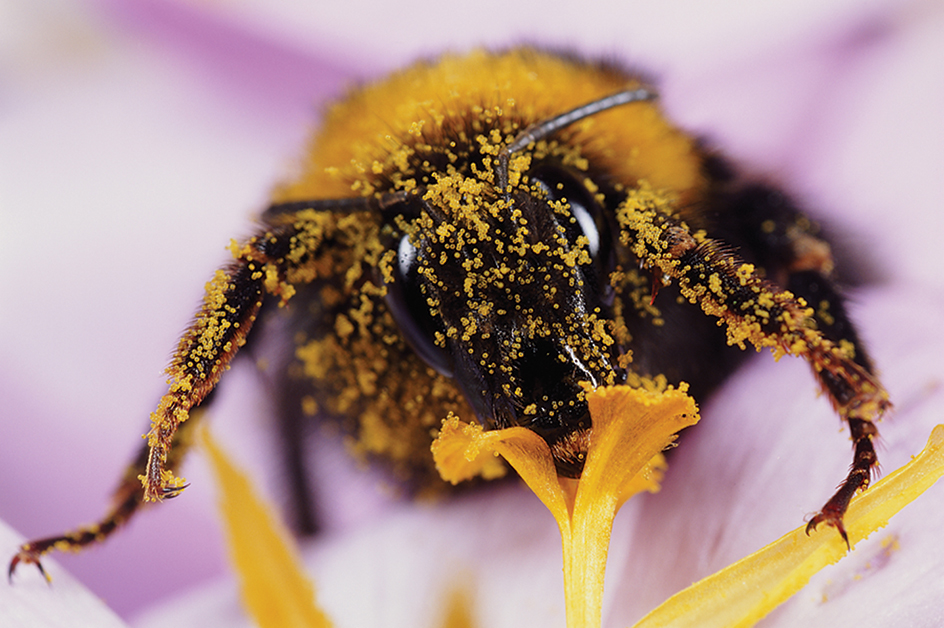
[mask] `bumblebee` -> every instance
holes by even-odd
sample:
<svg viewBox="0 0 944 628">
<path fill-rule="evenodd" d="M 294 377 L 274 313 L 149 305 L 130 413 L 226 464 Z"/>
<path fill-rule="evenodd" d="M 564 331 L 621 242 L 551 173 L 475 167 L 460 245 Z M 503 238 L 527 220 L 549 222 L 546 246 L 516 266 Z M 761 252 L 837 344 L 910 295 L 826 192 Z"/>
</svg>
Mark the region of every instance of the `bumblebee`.
<svg viewBox="0 0 944 628">
<path fill-rule="evenodd" d="M 827 523 L 846 536 L 841 519 L 853 495 L 867 487 L 876 464 L 875 425 L 890 403 L 849 317 L 836 282 L 830 245 L 787 195 L 764 182 L 740 177 L 724 158 L 666 120 L 658 108 L 655 91 L 639 78 L 615 66 L 524 48 L 497 53 L 477 52 L 420 63 L 375 84 L 357 89 L 331 108 L 295 179 L 278 188 L 254 236 L 231 245 L 233 260 L 208 282 L 203 304 L 180 340 L 168 369 L 169 387 L 152 416 L 146 442 L 116 491 L 113 510 L 93 526 L 24 544 L 9 566 L 38 562 L 50 549 L 76 550 L 107 538 L 144 504 L 178 495 L 186 486 L 173 473 L 187 449 L 189 433 L 225 370 L 249 337 L 259 316 L 285 305 L 294 333 L 294 354 L 282 370 L 284 433 L 291 446 L 287 459 L 303 527 L 313 528 L 313 514 L 304 506 L 308 492 L 299 416 L 336 421 L 350 434 L 353 454 L 386 462 L 395 476 L 424 487 L 436 477 L 429 449 L 441 420 L 451 413 L 479 420 L 487 430 L 524 425 L 547 441 L 560 476 L 580 477 L 592 426 L 585 397 L 585 387 L 687 385 L 695 398 L 704 397 L 734 369 L 747 345 L 802 357 L 852 435 L 853 466 L 835 494 L 809 522 L 808 530 Z"/>
</svg>

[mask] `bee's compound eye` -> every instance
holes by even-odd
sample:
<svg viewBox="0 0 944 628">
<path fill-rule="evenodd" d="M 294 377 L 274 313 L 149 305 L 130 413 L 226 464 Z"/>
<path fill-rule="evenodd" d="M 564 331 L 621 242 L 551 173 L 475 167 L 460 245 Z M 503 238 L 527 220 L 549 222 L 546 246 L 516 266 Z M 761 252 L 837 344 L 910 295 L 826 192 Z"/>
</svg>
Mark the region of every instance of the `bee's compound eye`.
<svg viewBox="0 0 944 628">
<path fill-rule="evenodd" d="M 408 235 L 403 235 L 397 243 L 396 258 L 393 264 L 393 280 L 386 284 L 387 290 L 386 301 L 393 317 L 407 342 L 424 361 L 442 374 L 452 378 L 454 371 L 453 360 L 448 348 L 436 343 L 437 334 L 444 334 L 444 327 L 438 315 L 434 315 L 430 300 L 431 295 L 424 285 L 424 278 L 419 272 L 420 261 L 418 248 Z"/>
<path fill-rule="evenodd" d="M 604 301 L 611 301 L 612 295 L 607 280 L 614 264 L 611 229 L 606 219 L 604 211 L 600 204 L 584 183 L 567 168 L 550 165 L 541 165 L 531 173 L 533 181 L 545 192 L 547 198 L 553 201 L 566 201 L 567 213 L 555 213 L 557 221 L 572 246 L 582 237 L 586 239 L 586 249 L 591 261 L 584 271 L 604 297 Z"/>
<path fill-rule="evenodd" d="M 570 242 L 575 242 L 580 235 L 586 238 L 588 252 L 593 259 L 597 258 L 600 251 L 601 236 L 594 214 L 599 213 L 595 201 L 589 198 L 585 190 L 571 182 L 567 185 L 558 181 L 535 177 L 535 181 L 545 192 L 548 198 L 555 200 L 565 199 L 570 211 L 570 219 L 560 220 Z"/>
</svg>

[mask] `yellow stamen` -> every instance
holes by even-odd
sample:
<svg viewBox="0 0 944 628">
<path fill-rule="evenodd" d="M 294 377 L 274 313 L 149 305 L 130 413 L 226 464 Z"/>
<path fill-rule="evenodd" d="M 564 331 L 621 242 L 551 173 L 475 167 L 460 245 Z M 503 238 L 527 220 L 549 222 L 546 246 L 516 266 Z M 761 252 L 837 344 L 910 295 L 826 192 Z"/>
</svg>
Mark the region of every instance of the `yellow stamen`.
<svg viewBox="0 0 944 628">
<path fill-rule="evenodd" d="M 476 624 L 474 617 L 473 606 L 470 592 L 464 588 L 456 588 L 446 595 L 446 603 L 444 616 L 440 625 L 444 628 L 475 628 Z"/>
<path fill-rule="evenodd" d="M 328 628 L 333 624 L 316 605 L 313 585 L 305 574 L 289 534 L 279 520 L 272 516 L 273 509 L 258 496 L 248 477 L 236 468 L 210 436 L 205 428 L 201 433 L 201 440 L 217 479 L 220 495 L 220 510 L 225 524 L 231 556 L 240 581 L 243 604 L 260 628 Z"/>
<path fill-rule="evenodd" d="M 720 627 L 752 626 L 805 585 L 816 572 L 846 556 L 847 548 L 835 530 L 827 528 L 814 532 L 808 539 L 804 525 L 753 554 L 706 578 L 675 595 L 636 624 L 636 628 L 677 626 Z M 853 545 L 885 525 L 891 517 L 933 485 L 944 473 L 944 425 L 938 425 L 933 431 L 924 450 L 903 467 L 895 471 L 859 496 L 851 503 L 843 521 Z"/>
<path fill-rule="evenodd" d="M 557 521 L 562 537 L 567 624 L 571 628 L 600 626 L 606 558 L 612 525 L 616 512 L 629 496 L 641 490 L 656 491 L 664 462 L 661 452 L 675 439 L 675 433 L 699 420 L 695 403 L 683 390 L 648 391 L 621 386 L 598 389 L 587 394 L 593 426 L 586 464 L 575 490 L 572 481 L 558 479 L 550 449 L 544 440 L 531 431 L 520 427 L 484 432 L 478 426 L 462 425 L 455 416 L 446 421 L 432 451 L 440 472 L 449 481 L 459 481 L 474 474 L 476 465 L 491 452 L 498 453 L 510 463 L 529 487 L 549 509 Z"/>
</svg>

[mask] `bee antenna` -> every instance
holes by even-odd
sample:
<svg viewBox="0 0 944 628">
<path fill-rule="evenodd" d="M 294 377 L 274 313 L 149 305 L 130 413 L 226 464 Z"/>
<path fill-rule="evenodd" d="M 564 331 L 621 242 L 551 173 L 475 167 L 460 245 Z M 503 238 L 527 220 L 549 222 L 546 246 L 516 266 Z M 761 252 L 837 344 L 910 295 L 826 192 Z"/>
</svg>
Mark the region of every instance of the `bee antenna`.
<svg viewBox="0 0 944 628">
<path fill-rule="evenodd" d="M 551 118 L 531 125 L 518 134 L 512 142 L 503 147 L 499 154 L 495 172 L 496 186 L 508 197 L 509 166 L 511 155 L 567 126 L 588 117 L 615 107 L 635 102 L 654 100 L 658 94 L 647 86 L 621 91 L 585 104 Z"/>
<path fill-rule="evenodd" d="M 309 209 L 319 212 L 350 213 L 361 211 L 369 211 L 373 206 L 371 197 L 354 197 L 352 198 L 307 200 L 274 203 L 268 207 L 264 213 L 262 218 L 267 219 L 282 215 L 293 214 Z"/>
<path fill-rule="evenodd" d="M 294 214 L 304 210 L 312 210 L 318 212 L 328 212 L 342 214 L 377 210 L 384 211 L 397 204 L 406 200 L 410 197 L 410 193 L 405 191 L 387 192 L 379 197 L 361 197 L 292 201 L 271 204 L 264 213 L 262 218 L 269 219 L 278 216 Z"/>
</svg>

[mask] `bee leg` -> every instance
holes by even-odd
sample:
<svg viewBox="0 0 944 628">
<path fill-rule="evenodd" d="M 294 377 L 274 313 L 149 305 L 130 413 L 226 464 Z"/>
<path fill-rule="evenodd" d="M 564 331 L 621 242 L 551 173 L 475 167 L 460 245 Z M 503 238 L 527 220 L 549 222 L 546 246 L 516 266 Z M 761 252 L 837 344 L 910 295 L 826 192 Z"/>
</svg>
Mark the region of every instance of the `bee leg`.
<svg viewBox="0 0 944 628">
<path fill-rule="evenodd" d="M 887 393 L 873 374 L 863 351 L 856 360 L 856 344 L 845 338 L 832 338 L 820 328 L 820 318 L 806 300 L 763 278 L 754 266 L 733 253 L 730 246 L 700 234 L 693 234 L 686 225 L 663 208 L 658 198 L 631 198 L 618 212 L 623 239 L 643 265 L 659 269 L 664 276 L 676 281 L 683 296 L 727 325 L 728 343 L 744 347 L 746 341 L 759 348 L 768 347 L 778 356 L 789 354 L 806 358 L 837 412 L 849 424 L 855 448 L 853 466 L 836 493 L 809 523 L 808 532 L 823 522 L 836 527 L 848 545 L 848 537 L 841 522 L 852 496 L 868 486 L 871 472 L 877 461 L 872 441 L 878 435 L 874 423 L 890 406 Z"/>
<path fill-rule="evenodd" d="M 218 272 L 208 284 L 203 306 L 181 339 L 167 371 L 170 387 L 151 416 L 152 422 L 147 441 L 126 473 L 114 495 L 114 507 L 100 522 L 65 534 L 26 543 L 12 559 L 8 569 L 10 579 L 18 564 L 37 564 L 45 576 L 39 561 L 42 556 L 52 550 L 74 551 L 103 540 L 129 519 L 143 503 L 174 497 L 187 487 L 168 469 L 177 466 L 189 446 L 189 435 L 198 420 L 188 421 L 191 410 L 197 408 L 212 391 L 240 347 L 244 344 L 266 293 L 287 299 L 295 288 L 285 281 L 286 275 L 311 256 L 320 241 L 319 233 L 314 233 L 299 246 L 298 229 L 291 225 L 282 225 L 263 232 L 233 250 L 235 261 Z"/>
<path fill-rule="evenodd" d="M 285 469 L 290 493 L 291 509 L 295 531 L 300 535 L 311 536 L 318 533 L 320 527 L 313 501 L 314 488 L 312 485 L 308 462 L 310 452 L 306 446 L 309 421 L 299 414 L 302 396 L 308 389 L 300 384 L 299 378 L 284 374 L 280 377 L 277 398 L 278 407 L 277 412 Z"/>
<path fill-rule="evenodd" d="M 215 386 L 246 339 L 266 295 L 280 298 L 283 304 L 296 292 L 296 285 L 313 281 L 320 269 L 306 266 L 314 264 L 332 220 L 330 215 L 322 214 L 319 220 L 294 220 L 290 214 L 282 224 L 273 225 L 241 245 L 233 245 L 234 262 L 216 274 L 208 284 L 203 307 L 181 339 L 168 369 L 170 387 L 153 414 L 151 428 L 147 435 L 150 452 L 144 474 L 139 477 L 145 488 L 145 501 L 156 501 L 180 491 L 179 481 L 167 467 L 166 461 L 174 431 L 187 419 L 189 410 L 198 405 Z"/>
<path fill-rule="evenodd" d="M 879 418 L 873 410 L 857 408 L 858 399 L 867 398 L 866 388 L 871 385 L 880 386 L 871 361 L 846 310 L 843 299 L 830 277 L 831 263 L 824 267 L 789 271 L 786 285 L 790 291 L 806 300 L 813 308 L 813 316 L 821 333 L 838 346 L 845 347 L 852 360 L 870 376 L 871 382 L 851 388 L 844 382 L 835 380 L 828 372 L 820 376 L 821 383 L 849 427 L 854 451 L 853 462 L 846 477 L 836 492 L 819 512 L 811 518 L 807 526 L 807 534 L 823 522 L 836 528 L 850 549 L 850 543 L 841 519 L 854 495 L 868 487 L 878 464 L 874 441 L 879 435 L 873 420 Z M 879 407 L 879 415 L 888 407 L 887 397 Z"/>
<path fill-rule="evenodd" d="M 819 234 L 819 227 L 809 219 L 780 191 L 764 184 L 750 183 L 725 192 L 721 201 L 730 210 L 720 215 L 721 229 L 733 241 L 741 242 L 746 254 L 766 270 L 769 278 L 809 304 L 816 327 L 823 337 L 843 349 L 870 378 L 851 386 L 826 370 L 820 376 L 821 383 L 842 417 L 849 425 L 854 451 L 854 459 L 847 476 L 831 499 L 810 521 L 807 527 L 808 533 L 824 522 L 835 527 L 849 546 L 849 541 L 842 522 L 842 516 L 853 496 L 868 486 L 877 463 L 873 442 L 878 433 L 872 419 L 877 418 L 874 412 L 857 408 L 857 399 L 868 398 L 867 387 L 878 386 L 873 364 L 847 312 L 843 298 L 833 278 L 835 265 L 830 246 Z"/>
<path fill-rule="evenodd" d="M 60 535 L 34 540 L 23 544 L 10 561 L 8 569 L 8 578 L 11 583 L 16 569 L 20 564 L 35 564 L 47 582 L 51 581 L 41 562 L 41 557 L 52 550 L 67 551 L 78 551 L 85 547 L 102 541 L 133 516 L 144 500 L 144 492 L 140 482 L 137 478 L 140 469 L 146 461 L 149 450 L 145 445 L 141 450 L 113 495 L 113 506 L 99 522 Z"/>
<path fill-rule="evenodd" d="M 852 466 L 837 491 L 820 511 L 807 524 L 807 534 L 823 523 L 836 527 L 849 548 L 850 544 L 841 518 L 854 495 L 868 487 L 878 464 L 874 441 L 879 435 L 874 421 L 888 408 L 887 396 L 879 406 L 878 414 L 866 403 L 864 409 L 857 406 L 868 397 L 867 387 L 874 386 L 881 390 L 871 359 L 862 344 L 847 312 L 841 295 L 829 276 L 828 267 L 790 272 L 786 284 L 789 290 L 812 305 L 817 327 L 825 337 L 851 354 L 851 359 L 869 375 L 871 381 L 852 387 L 827 372 L 820 377 L 821 384 L 844 420 L 849 426 L 854 453 Z"/>
<path fill-rule="evenodd" d="M 853 463 L 847 476 L 836 492 L 815 516 L 811 518 L 806 527 L 807 535 L 823 522 L 834 527 L 839 531 L 849 550 L 851 546 L 842 519 L 851 500 L 858 491 L 866 489 L 870 483 L 872 471 L 877 466 L 877 458 L 873 442 L 879 433 L 872 420 L 864 419 L 847 418 L 855 450 Z"/>
<path fill-rule="evenodd" d="M 712 235 L 720 240 L 738 245 L 746 259 L 764 269 L 773 282 L 805 300 L 813 309 L 818 331 L 834 342 L 849 345 L 854 349 L 853 360 L 872 374 L 874 367 L 846 310 L 844 300 L 835 280 L 835 264 L 830 245 L 820 234 L 819 226 L 804 215 L 786 195 L 776 188 L 760 183 L 737 184 L 729 182 L 714 202 L 726 209 L 718 214 L 712 227 Z"/>
<path fill-rule="evenodd" d="M 788 285 L 790 289 L 814 305 L 814 316 L 824 336 L 841 346 L 847 346 L 853 360 L 872 378 L 870 383 L 852 387 L 842 381 L 838 381 L 827 372 L 820 377 L 823 386 L 849 427 L 854 450 L 853 462 L 845 480 L 823 508 L 808 523 L 807 534 L 822 523 L 834 526 L 840 533 L 849 548 L 849 541 L 842 522 L 842 516 L 853 496 L 868 487 L 878 463 L 873 441 L 878 437 L 878 430 L 873 422 L 889 405 L 886 397 L 883 404 L 879 404 L 878 414 L 866 403 L 864 408 L 857 407 L 862 399 L 867 399 L 866 388 L 873 385 L 881 390 L 870 359 L 859 339 L 855 329 L 847 315 L 842 299 L 833 285 L 824 275 L 814 271 L 805 271 L 791 274 Z"/>
<path fill-rule="evenodd" d="M 151 427 L 147 435 L 149 455 L 140 479 L 144 486 L 144 501 L 159 501 L 182 491 L 181 482 L 168 467 L 175 431 L 188 419 L 190 410 L 198 405 L 213 390 L 237 351 L 244 343 L 261 304 L 264 292 L 265 263 L 249 248 L 228 268 L 217 272 L 213 280 L 208 283 L 203 306 L 182 338 L 167 370 L 170 387 L 151 416 Z"/>
<path fill-rule="evenodd" d="M 103 518 L 96 523 L 76 529 L 60 535 L 34 540 L 22 545 L 16 555 L 12 558 L 8 568 L 8 578 L 11 582 L 16 568 L 21 564 L 35 564 L 43 576 L 50 583 L 50 578 L 41 563 L 41 557 L 53 550 L 72 552 L 76 552 L 90 545 L 103 541 L 131 518 L 144 503 L 144 488 L 138 476 L 146 464 L 150 451 L 145 442 L 140 448 L 134 459 L 128 466 L 118 486 L 112 494 L 112 506 Z M 176 466 L 188 451 L 191 444 L 191 437 L 202 413 L 203 407 L 200 412 L 194 412 L 190 420 L 181 426 L 174 436 L 173 447 L 168 458 L 168 464 Z"/>
</svg>

